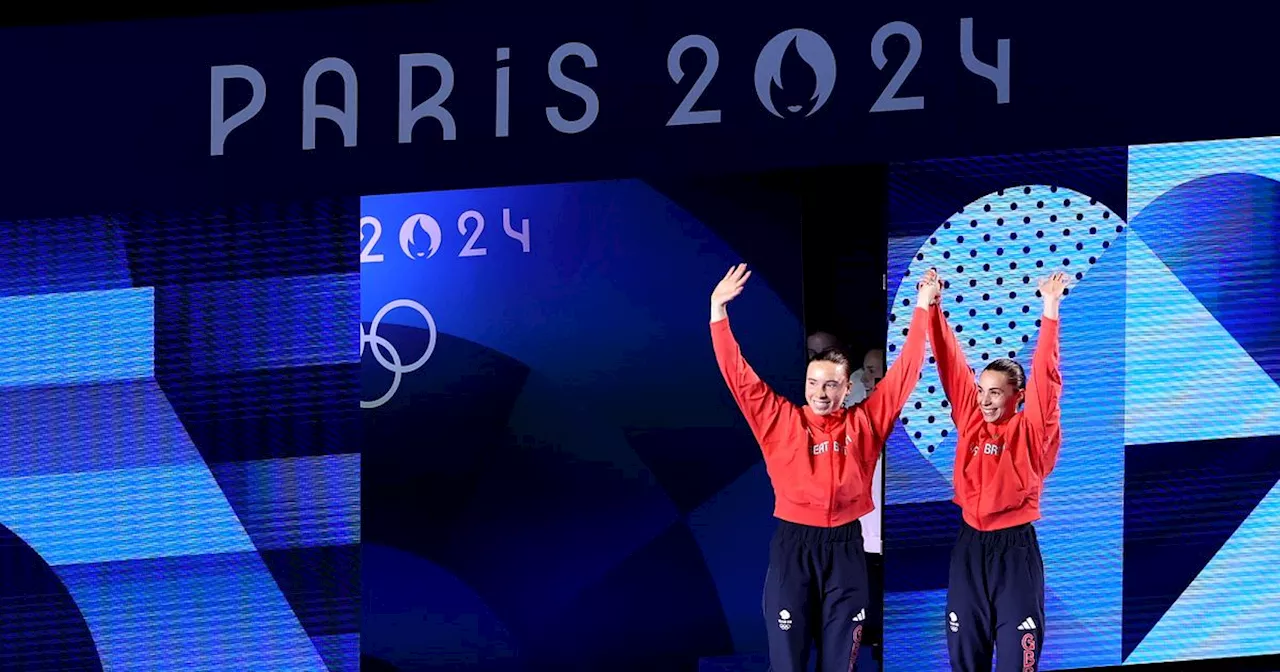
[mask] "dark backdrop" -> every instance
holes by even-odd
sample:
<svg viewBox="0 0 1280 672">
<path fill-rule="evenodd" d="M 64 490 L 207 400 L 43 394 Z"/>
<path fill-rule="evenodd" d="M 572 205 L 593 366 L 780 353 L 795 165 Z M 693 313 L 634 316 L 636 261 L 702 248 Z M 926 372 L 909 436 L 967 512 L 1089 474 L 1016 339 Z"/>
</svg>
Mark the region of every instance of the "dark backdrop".
<svg viewBox="0 0 1280 672">
<path fill-rule="evenodd" d="M 387 243 L 375 248 L 384 258 L 362 264 L 362 320 L 373 345 L 406 364 L 427 356 L 424 366 L 397 378 L 366 348 L 362 358 L 366 402 L 397 386 L 389 402 L 364 411 L 364 661 L 368 669 L 682 672 L 698 669 L 701 660 L 763 653 L 765 632 L 759 604 L 772 528 L 772 496 L 759 451 L 715 364 L 708 327 L 709 293 L 731 264 L 744 261 L 757 269 L 745 293 L 730 306 L 731 322 L 747 360 L 780 394 L 799 399 L 804 371 L 800 223 L 803 200 L 789 176 L 738 176 L 685 182 L 630 180 L 365 197 L 361 215 L 381 221 Z M 466 242 L 452 225 L 468 209 L 485 216 L 484 256 L 459 256 Z M 397 237 L 401 222 L 417 212 L 439 219 L 438 247 L 421 228 Z M 501 230 L 503 209 L 530 231 L 528 251 Z M 430 326 L 412 309 L 381 313 L 392 301 L 412 299 L 434 318 Z M 393 242 L 408 240 L 408 258 Z"/>
</svg>

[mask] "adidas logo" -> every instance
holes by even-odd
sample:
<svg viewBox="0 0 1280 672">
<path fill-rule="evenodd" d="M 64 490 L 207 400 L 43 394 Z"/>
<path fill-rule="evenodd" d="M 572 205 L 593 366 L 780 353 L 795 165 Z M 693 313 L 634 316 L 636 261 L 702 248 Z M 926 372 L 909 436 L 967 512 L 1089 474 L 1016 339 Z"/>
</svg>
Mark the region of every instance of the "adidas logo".
<svg viewBox="0 0 1280 672">
<path fill-rule="evenodd" d="M 1034 620 L 1030 616 L 1017 626 L 1018 631 L 1028 631 L 1036 629 L 1036 625 Z"/>
<path fill-rule="evenodd" d="M 865 613 L 865 609 L 861 609 L 853 618 L 853 622 L 860 622 L 864 621 L 866 617 Z"/>
</svg>

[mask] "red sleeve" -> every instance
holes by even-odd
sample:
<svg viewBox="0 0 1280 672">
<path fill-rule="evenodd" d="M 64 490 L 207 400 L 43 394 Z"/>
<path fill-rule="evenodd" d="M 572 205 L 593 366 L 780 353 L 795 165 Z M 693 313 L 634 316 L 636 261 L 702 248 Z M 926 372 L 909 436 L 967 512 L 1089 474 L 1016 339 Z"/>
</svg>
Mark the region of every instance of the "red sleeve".
<svg viewBox="0 0 1280 672">
<path fill-rule="evenodd" d="M 951 407 L 951 417 L 958 430 L 963 432 L 975 423 L 980 421 L 980 411 L 977 398 L 977 386 L 975 373 L 969 366 L 952 328 L 948 323 L 940 307 L 936 306 L 932 308 L 933 318 L 930 330 L 930 340 L 944 392 Z"/>
<path fill-rule="evenodd" d="M 774 447 L 774 438 L 783 436 L 787 422 L 796 410 L 793 404 L 778 394 L 766 383 L 760 379 L 742 355 L 727 318 L 710 323 L 713 348 L 719 368 L 735 401 L 760 445 L 765 457 L 769 457 Z"/>
<path fill-rule="evenodd" d="M 903 407 L 920 379 L 930 318 L 930 311 L 918 307 L 912 310 L 913 314 L 904 345 L 898 357 L 888 369 L 884 378 L 859 407 L 867 413 L 877 440 L 869 445 L 873 446 L 875 454 L 867 457 L 872 460 L 877 457 Z"/>
<path fill-rule="evenodd" d="M 1033 453 L 1032 460 L 1039 458 L 1041 466 L 1040 473 L 1042 478 L 1048 475 L 1055 467 L 1061 443 L 1060 404 L 1062 385 L 1060 369 L 1059 320 L 1042 317 L 1039 337 L 1032 363 L 1032 370 L 1026 391 L 1024 412 L 1033 438 L 1043 451 L 1038 455 Z"/>
</svg>

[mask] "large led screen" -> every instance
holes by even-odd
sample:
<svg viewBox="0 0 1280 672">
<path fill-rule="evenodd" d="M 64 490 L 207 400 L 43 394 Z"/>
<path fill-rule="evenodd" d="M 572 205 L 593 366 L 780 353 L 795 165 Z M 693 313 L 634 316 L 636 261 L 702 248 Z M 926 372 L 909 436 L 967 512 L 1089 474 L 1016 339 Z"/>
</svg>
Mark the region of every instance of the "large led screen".
<svg viewBox="0 0 1280 672">
<path fill-rule="evenodd" d="M 359 284 L 350 229 L 355 208 L 328 201 L 163 213 L 132 213 L 5 222 L 0 290 L 0 598 L 0 668 L 29 670 L 357 670 L 359 643 L 360 442 L 357 343 Z"/>
<path fill-rule="evenodd" d="M 804 366 L 798 200 L 793 194 L 761 177 L 694 182 L 623 180 L 374 196 L 363 198 L 361 297 L 363 402 L 366 424 L 364 463 L 365 663 L 404 669 L 603 669 L 620 670 L 695 669 L 701 660 L 760 654 L 766 647 L 760 603 L 773 527 L 773 496 L 759 450 L 716 366 L 708 324 L 710 291 L 733 264 L 746 260 L 757 272 L 729 312 L 744 353 L 761 376 L 794 401 L 802 395 Z"/>
<path fill-rule="evenodd" d="M 933 266 L 949 284 L 943 306 L 973 368 L 1000 356 L 1028 363 L 1037 339 L 1039 309 L 1034 282 L 1054 270 L 1067 271 L 1076 283 L 1061 308 L 1062 446 L 1057 467 L 1046 483 L 1038 529 L 1045 562 L 1046 616 L 1043 670 L 1276 653 L 1280 648 L 1280 630 L 1259 626 L 1280 594 L 1280 554 L 1275 543 L 1280 526 L 1280 292 L 1280 139 L 1265 138 L 899 164 L 891 169 L 889 358 L 902 343 L 903 301 L 914 295 L 914 277 Z M 948 556 L 959 525 L 958 507 L 951 502 L 955 435 L 934 364 L 930 361 L 889 445 L 886 484 L 886 668 L 947 669 L 945 606 Z"/>
</svg>

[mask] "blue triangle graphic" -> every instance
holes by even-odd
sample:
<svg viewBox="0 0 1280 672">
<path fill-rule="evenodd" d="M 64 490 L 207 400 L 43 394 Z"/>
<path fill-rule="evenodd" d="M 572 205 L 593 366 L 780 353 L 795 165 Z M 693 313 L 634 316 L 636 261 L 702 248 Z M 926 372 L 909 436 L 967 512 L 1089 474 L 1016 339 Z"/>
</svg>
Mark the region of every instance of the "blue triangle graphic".
<svg viewBox="0 0 1280 672">
<path fill-rule="evenodd" d="M 1133 230 L 1128 231 L 1127 268 L 1125 378 L 1125 445 L 1198 441 L 1280 434 L 1280 388 Z M 1204 361 L 1213 361 L 1215 393 L 1205 394 Z"/>
<path fill-rule="evenodd" d="M 1280 331 L 1280 295 L 1274 290 L 1280 271 L 1280 181 L 1254 173 L 1271 173 L 1265 167 L 1276 164 L 1277 155 L 1247 151 L 1252 168 L 1241 166 L 1245 173 L 1233 173 L 1217 159 L 1203 162 L 1199 169 L 1217 174 L 1183 176 L 1187 181 L 1169 189 L 1149 204 L 1132 223 L 1132 229 L 1145 236 L 1149 245 L 1216 319 L 1272 378 L 1280 382 L 1280 349 L 1274 348 L 1274 334 Z M 1166 175 L 1171 171 L 1161 162 L 1159 172 Z"/>
<path fill-rule="evenodd" d="M 1277 484 L 1127 658 L 1125 664 L 1270 654 L 1280 648 L 1280 630 L 1269 625 L 1276 604 L 1280 602 L 1280 582 L 1274 580 L 1275 567 L 1280 566 L 1280 544 L 1275 544 L 1275 531 L 1280 528 L 1280 484 Z"/>
<path fill-rule="evenodd" d="M 1123 582 L 1123 654 L 1128 655 L 1153 628 L 1253 512 L 1280 477 L 1280 437 L 1269 436 L 1202 442 L 1132 446 L 1125 447 Z"/>
</svg>

